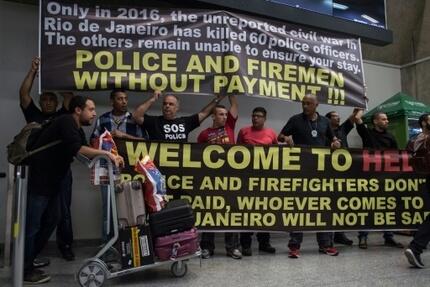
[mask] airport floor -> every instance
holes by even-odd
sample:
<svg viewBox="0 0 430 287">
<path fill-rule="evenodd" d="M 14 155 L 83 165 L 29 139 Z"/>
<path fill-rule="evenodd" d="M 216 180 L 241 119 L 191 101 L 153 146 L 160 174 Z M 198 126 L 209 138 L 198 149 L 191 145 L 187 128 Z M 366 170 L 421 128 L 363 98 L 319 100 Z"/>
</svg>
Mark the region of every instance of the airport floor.
<svg viewBox="0 0 430 287">
<path fill-rule="evenodd" d="M 170 272 L 170 265 L 160 266 L 137 273 L 105 281 L 104 286 L 189 286 L 266 286 L 304 286 L 308 287 L 327 286 L 339 287 L 350 286 L 360 286 L 418 287 L 430 286 L 430 252 L 424 252 L 422 259 L 428 265 L 428 269 L 418 269 L 410 267 L 401 249 L 383 246 L 382 233 L 370 233 L 368 243 L 370 249 L 362 250 L 357 247 L 357 238 L 354 233 L 348 233 L 349 238 L 354 239 L 354 246 L 337 246 L 340 252 L 339 256 L 333 257 L 318 253 L 317 243 L 314 234 L 305 234 L 302 250 L 302 256 L 298 259 L 289 259 L 287 255 L 287 234 L 272 234 L 272 244 L 277 250 L 276 255 L 259 253 L 255 237 L 253 244 L 253 256 L 235 260 L 225 256 L 223 242 L 223 237 L 220 233 L 216 238 L 217 247 L 214 257 L 201 261 L 197 258 L 191 259 L 188 263 L 188 272 L 183 278 L 175 278 Z M 89 245 L 78 242 L 75 251 L 77 258 L 72 262 L 67 262 L 60 258 L 54 244 L 50 244 L 42 255 L 51 258 L 51 265 L 44 270 L 53 278 L 50 282 L 40 286 L 78 286 L 74 276 L 84 260 L 89 257 L 97 251 L 97 244 Z M 11 286 L 11 271 L 7 268 L 0 268 L 0 286 Z M 396 239 L 407 245 L 412 238 L 408 236 L 396 235 Z"/>
</svg>

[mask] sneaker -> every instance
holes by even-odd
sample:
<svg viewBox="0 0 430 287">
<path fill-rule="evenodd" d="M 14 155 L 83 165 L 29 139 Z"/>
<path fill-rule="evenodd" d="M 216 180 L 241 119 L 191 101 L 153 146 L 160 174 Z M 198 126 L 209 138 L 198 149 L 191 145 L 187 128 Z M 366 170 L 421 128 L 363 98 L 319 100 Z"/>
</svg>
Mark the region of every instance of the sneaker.
<svg viewBox="0 0 430 287">
<path fill-rule="evenodd" d="M 36 268 L 40 268 L 45 267 L 49 265 L 50 265 L 50 261 L 49 258 L 35 258 L 33 261 L 33 267 Z"/>
<path fill-rule="evenodd" d="M 272 253 L 272 254 L 276 252 L 276 250 L 273 246 L 272 247 L 270 243 L 266 243 L 268 244 L 260 244 L 259 246 L 259 250 L 264 252 L 271 253 Z"/>
<path fill-rule="evenodd" d="M 339 233 L 341 234 L 336 233 L 334 237 L 334 243 L 346 245 L 350 246 L 353 245 L 353 241 L 347 237 L 344 233 Z"/>
<path fill-rule="evenodd" d="M 392 238 L 387 238 L 389 239 L 385 239 L 384 245 L 390 247 L 400 248 L 404 248 L 403 244 L 397 241 L 396 241 Z"/>
<path fill-rule="evenodd" d="M 234 259 L 240 259 L 242 258 L 242 254 L 239 249 L 231 249 L 226 251 L 226 255 Z"/>
<path fill-rule="evenodd" d="M 334 247 L 319 247 L 319 252 L 330 256 L 337 256 L 339 253 L 339 251 Z"/>
<path fill-rule="evenodd" d="M 414 266 L 418 268 L 423 268 L 425 267 L 422 261 L 419 253 L 414 252 L 411 248 L 407 248 L 404 252 L 404 253 L 407 258 L 409 263 L 413 266 Z"/>
<path fill-rule="evenodd" d="M 361 249 L 366 249 L 368 248 L 367 241 L 367 237 L 359 237 L 359 242 L 358 247 Z"/>
<path fill-rule="evenodd" d="M 67 261 L 71 261 L 75 260 L 75 256 L 72 249 L 70 245 L 63 246 L 65 247 L 60 248 L 60 252 L 61 252 L 63 258 Z"/>
<path fill-rule="evenodd" d="M 51 277 L 43 272 L 43 271 L 36 269 L 24 274 L 24 284 L 40 284 L 45 283 L 51 280 Z"/>
<path fill-rule="evenodd" d="M 249 246 L 249 248 L 243 248 L 242 246 L 242 255 L 245 256 L 252 256 L 252 250 Z"/>
<path fill-rule="evenodd" d="M 209 250 L 210 249 L 202 249 L 201 254 L 202 259 L 209 259 L 212 255 L 213 257 L 214 252 Z"/>
<path fill-rule="evenodd" d="M 288 256 L 290 258 L 296 259 L 300 257 L 300 250 L 299 248 L 291 247 L 289 251 Z"/>
</svg>

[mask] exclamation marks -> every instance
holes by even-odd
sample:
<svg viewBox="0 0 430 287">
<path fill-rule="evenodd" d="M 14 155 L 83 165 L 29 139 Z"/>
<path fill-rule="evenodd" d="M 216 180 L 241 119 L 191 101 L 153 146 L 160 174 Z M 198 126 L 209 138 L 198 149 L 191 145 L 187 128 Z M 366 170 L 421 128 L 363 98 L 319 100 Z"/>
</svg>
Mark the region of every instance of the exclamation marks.
<svg viewBox="0 0 430 287">
<path fill-rule="evenodd" d="M 328 88 L 328 104 L 339 105 L 345 105 L 345 91 L 343 90 L 332 88 Z"/>
</svg>

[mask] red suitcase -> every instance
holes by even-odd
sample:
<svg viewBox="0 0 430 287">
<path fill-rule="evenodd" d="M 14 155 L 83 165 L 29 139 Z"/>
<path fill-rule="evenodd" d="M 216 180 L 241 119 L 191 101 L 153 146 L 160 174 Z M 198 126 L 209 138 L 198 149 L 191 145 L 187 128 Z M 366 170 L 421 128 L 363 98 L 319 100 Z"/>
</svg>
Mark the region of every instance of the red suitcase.
<svg viewBox="0 0 430 287">
<path fill-rule="evenodd" d="M 187 256 L 196 253 L 199 247 L 198 240 L 198 234 L 196 228 L 189 229 L 190 230 L 156 238 L 154 246 L 156 256 L 160 261 L 173 260 L 177 258 Z"/>
</svg>

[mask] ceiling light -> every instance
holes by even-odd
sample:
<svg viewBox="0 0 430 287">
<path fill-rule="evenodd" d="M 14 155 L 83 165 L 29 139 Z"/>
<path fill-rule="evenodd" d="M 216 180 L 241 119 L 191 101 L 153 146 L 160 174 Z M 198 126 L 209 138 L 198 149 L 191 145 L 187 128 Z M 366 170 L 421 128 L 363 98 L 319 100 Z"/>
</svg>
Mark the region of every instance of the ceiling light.
<svg viewBox="0 0 430 287">
<path fill-rule="evenodd" d="M 333 2 L 333 7 L 334 9 L 345 10 L 349 9 L 349 7 L 345 5 Z"/>
<path fill-rule="evenodd" d="M 375 24 L 379 23 L 379 21 L 365 14 L 362 14 L 361 17 Z"/>
</svg>

